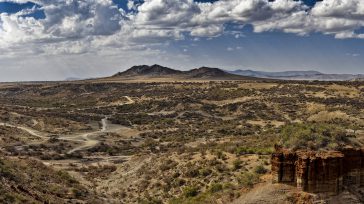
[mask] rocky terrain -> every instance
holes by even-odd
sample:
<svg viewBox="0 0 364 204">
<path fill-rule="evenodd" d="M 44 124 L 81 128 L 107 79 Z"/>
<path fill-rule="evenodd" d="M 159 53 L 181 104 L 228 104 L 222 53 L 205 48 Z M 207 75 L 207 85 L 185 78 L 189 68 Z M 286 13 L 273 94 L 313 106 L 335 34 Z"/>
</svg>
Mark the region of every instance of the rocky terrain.
<svg viewBox="0 0 364 204">
<path fill-rule="evenodd" d="M 46 166 L 37 160 L 31 159 L 7 157 L 0 153 L 0 178 L 1 182 L 0 187 L 0 203 L 46 203 L 50 202 L 55 203 L 101 203 L 104 199 L 99 194 L 97 197 L 93 190 L 83 185 L 73 177 L 69 175 L 66 171 L 59 171 Z"/>
<path fill-rule="evenodd" d="M 305 203 L 321 199 L 320 192 L 314 191 L 316 185 L 324 186 L 331 192 L 331 184 L 337 182 L 334 170 L 328 169 L 329 180 L 322 179 L 323 173 L 309 177 L 305 165 L 313 156 L 317 168 L 327 168 L 320 165 L 326 156 L 323 152 L 339 151 L 348 146 L 359 150 L 364 143 L 364 86 L 363 82 L 320 82 L 263 80 L 251 78 L 240 80 L 218 80 L 208 67 L 192 71 L 191 77 L 172 77 L 169 69 L 148 67 L 137 68 L 142 73 L 155 73 L 150 77 L 140 73 L 129 77 L 119 75 L 107 78 L 64 82 L 0 83 L 0 147 L 1 155 L 0 170 L 2 203 L 26 202 L 45 203 L 108 203 Z M 281 165 L 286 161 L 272 157 L 275 143 L 291 151 L 284 174 L 278 174 Z M 346 199 L 357 199 L 343 184 L 343 191 L 334 198 L 340 203 Z M 343 178 L 351 175 L 343 164 L 342 172 Z M 296 188 L 298 174 L 302 179 L 301 188 Z M 303 164 L 298 170 L 291 164 L 299 161 Z M 272 180 L 282 181 L 282 179 L 292 182 L 272 184 Z M 298 151 L 314 152 L 306 153 L 298 160 Z M 162 78 L 154 74 L 167 72 L 167 77 Z M 219 70 L 211 69 L 220 77 L 224 75 Z M 344 160 L 346 153 L 336 152 Z M 306 181 L 317 182 L 306 186 Z M 283 175 L 281 180 L 277 175 Z M 334 166 L 341 166 L 330 162 Z"/>
</svg>

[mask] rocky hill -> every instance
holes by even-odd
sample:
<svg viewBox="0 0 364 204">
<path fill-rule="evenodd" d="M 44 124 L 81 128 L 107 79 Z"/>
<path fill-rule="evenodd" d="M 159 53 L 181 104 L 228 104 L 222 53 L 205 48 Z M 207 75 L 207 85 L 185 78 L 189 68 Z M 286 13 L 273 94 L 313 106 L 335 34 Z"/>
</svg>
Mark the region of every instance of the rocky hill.
<svg viewBox="0 0 364 204">
<path fill-rule="evenodd" d="M 172 78 L 193 79 L 205 79 L 228 80 L 238 80 L 257 79 L 253 77 L 247 77 L 233 74 L 229 73 L 217 68 L 203 67 L 197 68 L 187 71 L 182 71 L 173 69 L 159 65 L 155 64 L 150 66 L 146 65 L 142 65 L 134 66 L 130 68 L 123 72 L 120 72 L 111 77 L 116 78 L 116 77 L 127 78 L 139 77 L 150 78 L 160 78 L 158 77 L 167 78 Z"/>
<path fill-rule="evenodd" d="M 222 70 L 217 68 L 202 67 L 200 68 L 193 69 L 184 73 L 186 75 L 193 78 L 239 78 L 239 76 L 228 73 Z"/>
<path fill-rule="evenodd" d="M 123 72 L 120 72 L 113 76 L 159 76 L 174 75 L 178 75 L 184 73 L 181 71 L 175 70 L 167 67 L 161 66 L 156 64 L 151 66 L 146 65 L 142 65 L 134 66 L 127 70 Z"/>
</svg>

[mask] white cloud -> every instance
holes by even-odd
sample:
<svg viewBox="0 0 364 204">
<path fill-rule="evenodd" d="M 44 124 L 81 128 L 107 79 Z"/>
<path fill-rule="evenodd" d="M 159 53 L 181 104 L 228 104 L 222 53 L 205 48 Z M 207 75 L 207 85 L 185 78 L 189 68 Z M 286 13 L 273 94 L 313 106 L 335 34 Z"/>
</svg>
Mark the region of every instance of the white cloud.
<svg viewBox="0 0 364 204">
<path fill-rule="evenodd" d="M 0 15 L 0 48 L 10 48 L 19 45 L 33 44 L 35 43 L 39 46 L 64 42 L 72 42 L 79 43 L 86 39 L 91 40 L 94 36 L 103 35 L 111 35 L 121 30 L 121 20 L 124 14 L 109 0 L 72 1 L 59 1 L 40 0 L 35 2 L 41 6 L 46 16 L 46 19 L 36 19 L 32 17 L 22 17 L 24 10 L 14 14 L 6 14 L 4 13 Z"/>
<path fill-rule="evenodd" d="M 253 26 L 254 32 L 278 31 L 306 35 L 315 32 L 332 35 L 339 39 L 350 38 L 364 38 L 364 33 L 357 32 L 364 27 L 364 0 L 324 0 L 315 4 L 314 8 L 309 8 L 300 1 L 286 0 L 220 0 L 213 3 L 198 3 L 192 0 L 163 0 L 127 1 L 128 12 L 118 8 L 111 0 L 29 0 L 39 5 L 40 8 L 27 9 L 13 14 L 0 13 L 0 57 L 50 55 L 65 54 L 105 53 L 112 54 L 121 50 L 131 50 L 138 49 L 142 52 L 150 53 L 147 48 L 153 46 L 164 46 L 171 40 L 181 40 L 191 37 L 197 40 L 204 37 L 210 38 L 224 34 L 228 34 L 236 38 L 245 37 L 240 28 L 248 24 Z M 23 16 L 30 13 L 41 10 L 45 13 L 46 19 L 37 19 Z M 28 0 L 0 0 L 2 2 L 26 3 Z M 235 31 L 230 30 L 226 25 L 234 22 Z"/>
<path fill-rule="evenodd" d="M 193 36 L 208 37 L 217 36 L 223 32 L 223 26 L 221 25 L 215 25 L 214 24 L 204 27 L 200 27 L 192 28 L 191 31 L 191 35 Z"/>
<path fill-rule="evenodd" d="M 136 6 L 133 0 L 128 0 L 127 6 L 129 10 L 136 9 Z"/>
<path fill-rule="evenodd" d="M 195 15 L 200 12 L 200 7 L 192 0 L 146 0 L 142 5 L 138 7 L 138 13 L 135 18 L 135 24 L 156 27 L 163 27 L 161 28 L 170 27 L 176 27 L 181 28 L 179 27 L 189 26 L 191 17 Z"/>
<path fill-rule="evenodd" d="M 127 13 L 115 5 L 111 0 L 91 0 L 87 1 L 77 0 L 32 0 L 39 5 L 46 15 L 46 19 L 36 19 L 29 17 L 21 17 L 25 13 L 33 12 L 29 10 L 24 10 L 14 14 L 0 14 L 0 49 L 16 47 L 25 43 L 35 44 L 40 50 L 42 46 L 51 47 L 59 43 L 59 46 L 65 45 L 80 48 L 78 50 L 92 49 L 94 45 L 110 45 L 129 46 L 138 42 L 145 43 L 149 41 L 153 43 L 159 40 L 163 41 L 167 39 L 176 40 L 184 39 L 184 33 L 199 37 L 210 37 L 217 36 L 225 32 L 225 24 L 231 22 L 242 25 L 252 24 L 255 32 L 263 32 L 277 30 L 304 35 L 314 32 L 318 32 L 335 35 L 336 38 L 364 38 L 363 34 L 354 32 L 364 26 L 364 2 L 360 0 L 325 0 L 316 4 L 311 10 L 300 1 L 286 0 L 278 0 L 271 2 L 267 0 L 220 0 L 213 3 L 197 3 L 192 0 L 147 0 L 143 3 L 127 0 L 128 9 L 132 9 L 136 12 Z M 21 0 L 0 0 L 10 2 L 23 3 L 28 2 Z M 244 37 L 241 33 L 233 33 L 236 38 Z M 74 49 L 67 48 L 62 51 L 74 53 Z M 52 46 L 46 45 L 51 42 Z"/>
</svg>

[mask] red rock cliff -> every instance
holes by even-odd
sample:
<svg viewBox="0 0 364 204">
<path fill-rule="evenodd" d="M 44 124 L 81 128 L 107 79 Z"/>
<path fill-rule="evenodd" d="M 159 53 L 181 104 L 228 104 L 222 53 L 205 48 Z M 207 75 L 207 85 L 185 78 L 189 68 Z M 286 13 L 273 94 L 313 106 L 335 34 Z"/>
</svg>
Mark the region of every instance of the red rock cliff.
<svg viewBox="0 0 364 204">
<path fill-rule="evenodd" d="M 271 155 L 273 182 L 284 183 L 296 186 L 304 191 L 312 193 L 318 193 L 330 196 L 332 195 L 336 195 L 342 191 L 344 186 L 364 186 L 364 150 L 350 148 L 339 151 L 322 151 L 318 152 L 312 151 L 294 151 L 282 149 L 278 149 Z"/>
</svg>

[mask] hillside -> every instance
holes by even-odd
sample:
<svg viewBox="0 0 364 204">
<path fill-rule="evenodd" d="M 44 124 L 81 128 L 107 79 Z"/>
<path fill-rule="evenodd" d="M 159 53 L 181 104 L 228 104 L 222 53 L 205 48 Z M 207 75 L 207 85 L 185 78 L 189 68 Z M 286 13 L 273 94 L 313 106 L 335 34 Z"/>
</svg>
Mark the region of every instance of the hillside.
<svg viewBox="0 0 364 204">
<path fill-rule="evenodd" d="M 33 159 L 16 159 L 2 156 L 0 152 L 0 177 L 1 181 L 0 190 L 0 203 L 69 203 L 92 202 L 97 203 L 95 195 L 66 172 L 64 171 L 57 171 L 44 165 L 44 164 Z"/>
</svg>

